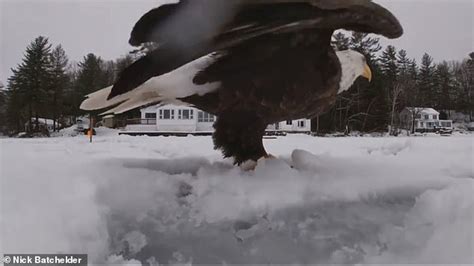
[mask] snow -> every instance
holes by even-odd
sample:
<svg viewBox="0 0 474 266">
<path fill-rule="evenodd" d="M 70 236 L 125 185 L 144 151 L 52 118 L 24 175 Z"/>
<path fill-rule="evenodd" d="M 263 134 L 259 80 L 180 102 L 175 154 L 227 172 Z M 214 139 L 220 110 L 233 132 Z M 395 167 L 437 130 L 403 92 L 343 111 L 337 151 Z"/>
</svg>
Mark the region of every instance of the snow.
<svg viewBox="0 0 474 266">
<path fill-rule="evenodd" d="M 266 148 L 280 159 L 262 161 L 253 172 L 244 172 L 213 150 L 211 137 L 165 138 L 118 136 L 112 131 L 101 134 L 100 130 L 91 145 L 85 136 L 44 139 L 0 139 L 1 215 L 0 253 L 87 253 L 91 262 L 110 265 L 213 264 L 428 264 L 473 264 L 474 206 L 473 135 L 458 135 L 451 137 L 374 138 L 359 137 L 339 138 L 320 138 L 296 135 L 265 140 Z"/>
<path fill-rule="evenodd" d="M 73 125 L 73 126 L 63 129 L 58 132 L 55 132 L 51 133 L 52 138 L 53 137 L 79 137 L 77 136 L 83 137 L 85 133 L 77 131 L 77 125 Z M 93 128 L 98 136 L 103 136 L 101 137 L 108 136 L 114 136 L 118 134 L 119 130 L 107 128 L 108 127 L 101 127 L 97 128 Z"/>
</svg>

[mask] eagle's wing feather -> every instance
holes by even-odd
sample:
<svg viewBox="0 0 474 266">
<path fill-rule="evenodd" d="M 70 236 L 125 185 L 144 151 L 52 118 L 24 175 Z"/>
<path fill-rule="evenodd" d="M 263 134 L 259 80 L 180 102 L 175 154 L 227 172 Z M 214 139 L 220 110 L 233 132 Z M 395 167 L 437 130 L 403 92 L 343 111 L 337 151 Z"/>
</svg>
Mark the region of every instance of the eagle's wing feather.
<svg viewBox="0 0 474 266">
<path fill-rule="evenodd" d="M 186 53 L 173 49 L 168 49 L 164 48 L 158 48 L 147 55 L 139 59 L 123 71 L 114 85 L 108 98 L 109 100 L 115 97 L 128 92 L 136 88 L 151 78 L 168 73 L 184 65 L 212 52 L 204 47 L 187 50 L 190 52 Z"/>
<path fill-rule="evenodd" d="M 109 99 L 132 90 L 152 77 L 163 75 L 183 65 L 215 51 L 225 50 L 247 41 L 264 35 L 295 32 L 311 29 L 318 31 L 333 31 L 339 29 L 343 29 L 382 34 L 388 37 L 394 38 L 400 36 L 403 31 L 397 19 L 387 10 L 369 0 L 228 0 L 224 1 L 216 0 L 183 0 L 178 3 L 163 6 L 149 12 L 136 24 L 131 36 L 130 43 L 136 45 L 148 42 L 154 42 L 158 44 L 157 49 L 136 62 L 122 73 L 112 89 Z M 324 45 L 329 45 L 329 40 Z"/>
<path fill-rule="evenodd" d="M 367 24 L 367 31 L 384 35 L 390 38 L 400 37 L 403 31 L 399 22 L 389 11 L 370 0 L 228 0 L 224 1 L 214 0 L 181 0 L 180 2 L 163 5 L 148 12 L 135 25 L 130 38 L 130 44 L 137 46 L 146 42 L 165 43 L 172 43 L 183 38 L 179 36 L 192 34 L 192 38 L 186 37 L 190 42 L 195 43 L 203 42 L 227 32 L 231 32 L 235 29 L 253 30 L 257 28 L 277 22 L 285 24 L 310 19 L 329 14 L 331 12 L 340 13 L 344 19 L 335 24 L 326 26 L 336 29 L 348 27 L 350 30 L 352 22 Z M 365 17 L 359 16 L 365 13 Z M 352 17 L 346 15 L 350 13 Z M 371 13 L 371 17 L 366 16 Z M 243 31 L 233 31 L 237 33 Z"/>
</svg>

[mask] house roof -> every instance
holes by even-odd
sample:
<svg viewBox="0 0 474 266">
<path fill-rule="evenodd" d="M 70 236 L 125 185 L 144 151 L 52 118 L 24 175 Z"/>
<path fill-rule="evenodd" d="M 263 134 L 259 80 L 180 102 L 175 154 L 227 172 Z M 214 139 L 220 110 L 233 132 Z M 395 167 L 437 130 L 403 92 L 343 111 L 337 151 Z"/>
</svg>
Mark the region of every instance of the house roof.
<svg viewBox="0 0 474 266">
<path fill-rule="evenodd" d="M 140 110 L 141 112 L 156 111 L 158 109 L 159 105 L 155 105 L 151 106 L 145 107 Z"/>
<path fill-rule="evenodd" d="M 433 108 L 417 107 L 407 107 L 406 110 L 407 108 L 410 112 L 415 113 L 434 115 L 439 115 L 440 113 L 434 109 Z"/>
<path fill-rule="evenodd" d="M 143 108 L 139 111 L 144 112 L 154 112 L 158 110 L 159 109 L 174 109 L 178 108 L 187 109 L 192 109 L 199 110 L 196 108 L 191 106 L 172 104 L 156 104 L 158 105 L 154 105 Z"/>
</svg>

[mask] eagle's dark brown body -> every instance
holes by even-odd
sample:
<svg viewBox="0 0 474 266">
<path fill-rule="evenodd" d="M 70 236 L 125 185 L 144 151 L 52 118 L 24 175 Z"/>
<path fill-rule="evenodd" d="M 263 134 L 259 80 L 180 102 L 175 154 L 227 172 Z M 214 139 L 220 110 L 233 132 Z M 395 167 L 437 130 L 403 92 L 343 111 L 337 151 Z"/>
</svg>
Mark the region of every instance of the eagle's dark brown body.
<svg viewBox="0 0 474 266">
<path fill-rule="evenodd" d="M 224 56 L 195 77 L 195 83 L 201 84 L 217 81 L 221 82 L 220 88 L 215 92 L 200 96 L 195 95 L 181 100 L 218 117 L 214 126 L 216 130 L 214 136 L 216 148 L 222 149 L 226 157 L 234 157 L 237 164 L 248 160 L 256 160 L 267 155 L 263 147 L 262 138 L 268 125 L 282 121 L 306 118 L 312 118 L 326 111 L 335 103 L 341 72 L 339 60 L 327 41 L 331 34 L 292 33 L 271 38 L 259 39 L 238 46 L 227 52 L 228 56 Z M 327 47 L 321 50 L 322 45 L 322 39 Z"/>
<path fill-rule="evenodd" d="M 226 157 L 233 157 L 238 164 L 250 159 L 255 160 L 267 155 L 262 144 L 262 137 L 267 125 L 281 121 L 313 117 L 325 111 L 334 104 L 341 82 L 341 63 L 330 45 L 333 32 L 338 29 L 344 29 L 384 35 L 392 39 L 402 35 L 403 30 L 397 19 L 387 10 L 369 0 L 182 0 L 177 3 L 166 4 L 147 13 L 135 24 L 129 43 L 136 46 L 152 42 L 158 47 L 123 71 L 111 90 L 104 89 L 109 97 L 101 101 L 104 93 L 100 92 L 84 104 L 90 111 L 119 104 L 114 110 L 127 110 L 147 104 L 156 104 L 163 100 L 180 100 L 217 116 L 214 138 L 216 147 L 222 149 Z M 193 84 L 204 85 L 219 82 L 219 88 L 204 94 L 198 92 L 169 98 L 161 98 L 159 84 L 155 92 L 133 93 L 135 89 L 152 78 L 162 76 L 202 57 L 214 53 L 217 58 L 194 76 Z"/>
</svg>

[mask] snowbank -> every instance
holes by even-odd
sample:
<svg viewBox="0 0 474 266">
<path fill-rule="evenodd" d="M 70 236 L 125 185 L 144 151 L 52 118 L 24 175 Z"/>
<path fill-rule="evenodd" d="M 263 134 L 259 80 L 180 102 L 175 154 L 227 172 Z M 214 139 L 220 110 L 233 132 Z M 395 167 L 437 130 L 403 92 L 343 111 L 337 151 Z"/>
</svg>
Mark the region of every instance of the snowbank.
<svg viewBox="0 0 474 266">
<path fill-rule="evenodd" d="M 81 132 L 76 131 L 77 127 L 78 126 L 74 125 L 73 126 L 63 129 L 58 132 L 55 132 L 51 133 L 51 137 L 70 137 L 83 136 L 85 135 Z M 119 130 L 107 128 L 105 127 L 98 127 L 100 128 L 95 128 L 96 134 L 99 136 L 117 136 L 119 132 Z"/>
<path fill-rule="evenodd" d="M 88 253 L 91 261 L 96 263 L 145 265 L 170 264 L 312 264 L 332 263 L 347 264 L 419 263 L 464 264 L 474 263 L 473 254 L 474 173 L 472 167 L 474 140 L 470 137 L 426 138 L 317 138 L 306 136 L 290 136 L 266 141 L 266 148 L 281 159 L 265 161 L 253 172 L 244 172 L 213 150 L 211 137 L 166 138 L 99 136 L 90 145 L 85 138 L 65 138 L 26 140 L 1 140 L 1 226 L 0 253 L 55 253 L 59 252 Z"/>
</svg>

